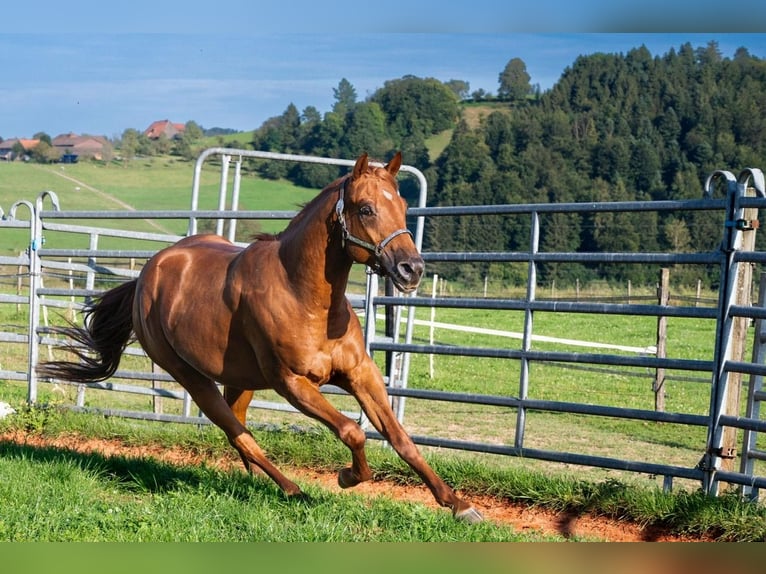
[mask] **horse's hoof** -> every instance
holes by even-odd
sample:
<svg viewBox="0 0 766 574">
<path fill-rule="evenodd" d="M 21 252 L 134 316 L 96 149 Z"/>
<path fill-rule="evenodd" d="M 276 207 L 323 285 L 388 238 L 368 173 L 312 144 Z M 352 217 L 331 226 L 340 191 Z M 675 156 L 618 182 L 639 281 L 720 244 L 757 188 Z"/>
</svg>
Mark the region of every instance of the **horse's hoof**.
<svg viewBox="0 0 766 574">
<path fill-rule="evenodd" d="M 453 514 L 455 518 L 459 520 L 464 521 L 470 524 L 475 524 L 483 521 L 484 519 L 481 513 L 473 507 L 469 505 L 469 507 L 460 511 L 455 511 Z"/>
<path fill-rule="evenodd" d="M 344 489 L 356 486 L 360 482 L 355 477 L 351 468 L 344 468 L 339 471 L 337 480 L 340 487 Z"/>
<path fill-rule="evenodd" d="M 297 492 L 293 493 L 287 493 L 286 496 L 289 501 L 294 502 L 308 502 L 312 500 L 311 495 L 308 494 L 301 490 Z"/>
<path fill-rule="evenodd" d="M 305 498 L 306 494 L 298 487 L 286 489 L 284 491 L 285 496 L 290 499 L 295 499 L 299 500 Z"/>
</svg>

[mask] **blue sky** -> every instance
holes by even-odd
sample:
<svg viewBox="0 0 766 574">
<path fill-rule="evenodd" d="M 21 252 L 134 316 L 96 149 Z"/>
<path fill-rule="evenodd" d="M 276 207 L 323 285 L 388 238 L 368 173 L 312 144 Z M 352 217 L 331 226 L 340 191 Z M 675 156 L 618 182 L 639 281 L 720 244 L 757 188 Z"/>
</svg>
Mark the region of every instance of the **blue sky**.
<svg viewBox="0 0 766 574">
<path fill-rule="evenodd" d="M 389 80 L 408 75 L 468 81 L 472 90 L 497 91 L 499 74 L 512 57 L 524 59 L 532 82 L 549 89 L 579 54 L 625 52 L 643 44 L 656 56 L 689 41 L 695 48 L 715 39 L 726 58 L 742 45 L 758 58 L 766 58 L 766 33 L 748 33 L 751 26 L 763 21 L 766 3 L 743 0 L 741 13 L 736 0 L 729 5 L 730 18 L 710 24 L 709 2 L 698 0 L 694 13 L 700 18 L 695 30 L 694 17 L 678 13 L 668 22 L 651 18 L 651 8 L 663 4 L 654 0 L 644 1 L 641 12 L 614 12 L 613 3 L 586 2 L 573 12 L 571 3 L 537 2 L 518 11 L 510 1 L 499 7 L 487 0 L 474 0 L 471 10 L 447 10 L 443 2 L 385 3 L 377 7 L 344 1 L 323 7 L 317 3 L 283 1 L 269 4 L 231 0 L 204 14 L 190 2 L 183 11 L 171 2 L 161 4 L 135 0 L 134 8 L 116 17 L 105 16 L 103 2 L 79 1 L 75 11 L 41 10 L 31 19 L 28 9 L 11 3 L 0 21 L 0 137 L 28 137 L 41 130 L 53 136 L 66 132 L 118 135 L 126 128 L 145 129 L 153 120 L 194 121 L 203 126 L 249 130 L 293 104 L 301 110 L 310 104 L 323 113 L 333 107 L 333 90 L 344 77 L 352 83 L 361 101 Z M 672 22 L 684 32 L 670 32 Z"/>
</svg>

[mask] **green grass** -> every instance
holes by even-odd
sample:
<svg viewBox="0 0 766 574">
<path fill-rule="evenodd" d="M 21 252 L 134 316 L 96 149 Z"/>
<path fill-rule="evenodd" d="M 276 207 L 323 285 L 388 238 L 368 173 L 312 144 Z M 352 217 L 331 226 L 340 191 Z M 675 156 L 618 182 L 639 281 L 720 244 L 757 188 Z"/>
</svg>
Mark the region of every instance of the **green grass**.
<svg viewBox="0 0 766 574">
<path fill-rule="evenodd" d="M 124 210 L 125 203 L 136 210 L 187 210 L 191 208 L 191 195 L 194 164 L 173 158 L 149 158 L 134 160 L 128 168 L 116 163 L 83 162 L 71 165 L 46 165 L 6 162 L 0 163 L 0 205 L 7 214 L 15 201 L 24 200 L 34 203 L 41 192 L 47 190 L 54 191 L 58 196 L 62 210 Z M 297 210 L 321 190 L 297 187 L 285 181 L 264 180 L 244 171 L 242 177 L 239 204 L 239 210 Z M 173 234 L 184 234 L 189 226 L 186 220 L 165 220 L 149 221 L 120 219 L 107 221 L 85 220 L 76 222 L 85 225 Z M 202 210 L 217 210 L 220 180 L 219 166 L 207 164 L 202 173 L 198 208 Z M 13 255 L 25 249 L 29 241 L 29 232 L 25 230 L 5 230 L 0 254 Z M 46 231 L 46 247 L 65 248 L 83 248 L 88 246 L 88 237 Z M 104 240 L 103 248 L 148 248 L 128 240 Z M 258 231 L 277 232 L 287 224 L 284 220 L 258 222 Z M 21 207 L 16 216 L 22 219 L 29 219 L 29 211 Z M 229 190 L 233 180 L 233 171 L 229 177 Z M 50 204 L 46 200 L 45 207 L 50 209 Z"/>
<path fill-rule="evenodd" d="M 329 493 L 311 484 L 302 485 L 307 497 L 287 499 L 269 479 L 247 475 L 240 471 L 223 471 L 204 466 L 177 466 L 158 462 L 148 457 L 132 458 L 77 453 L 65 449 L 33 447 L 0 441 L 0 495 L 5 502 L 0 520 L 0 541 L 311 541 L 531 541 L 544 539 L 538 535 L 520 534 L 507 527 L 484 523 L 473 527 L 454 520 L 448 511 L 436 511 L 422 505 L 397 502 L 386 497 L 370 498 Z M 185 435 L 186 444 L 223 447 L 220 440 L 212 440 L 203 433 L 186 429 L 170 430 L 170 436 Z M 62 414 L 64 427 L 70 432 L 78 427 L 78 418 L 93 418 Z M 140 432 L 133 426 L 134 440 L 139 440 Z M 154 430 L 150 429 L 143 440 L 151 440 Z M 120 425 L 108 423 L 111 433 Z"/>
<path fill-rule="evenodd" d="M 352 494 L 335 495 L 309 483 L 301 485 L 309 496 L 304 499 L 286 499 L 269 479 L 203 466 L 170 465 L 145 456 L 133 458 L 79 453 L 67 449 L 0 442 L 0 494 L 6 502 L 0 521 L 0 540 L 97 541 L 526 541 L 543 539 L 537 534 L 522 533 L 487 523 L 471 526 L 454 521 L 448 512 L 381 497 L 370 499 Z M 766 535 L 766 510 L 761 506 L 745 503 L 732 496 L 713 498 L 694 492 L 664 493 L 657 489 L 641 489 L 614 479 L 596 483 L 571 477 L 563 478 L 519 468 L 503 469 L 441 455 L 429 455 L 429 461 L 438 474 L 466 495 L 487 495 L 577 515 L 600 515 L 662 528 L 681 534 L 731 541 L 762 541 Z M 23 429 L 49 436 L 74 433 L 87 437 L 120 438 L 128 444 L 178 446 L 216 458 L 231 457 L 232 451 L 217 428 L 153 424 L 72 413 L 54 408 L 34 407 L 0 422 L 0 431 Z M 297 434 L 290 430 L 254 431 L 256 438 L 278 466 L 303 466 L 332 471 L 348 463 L 348 452 L 328 431 L 314 431 Z M 391 451 L 372 443 L 367 450 L 376 477 L 406 484 L 420 482 Z"/>
</svg>

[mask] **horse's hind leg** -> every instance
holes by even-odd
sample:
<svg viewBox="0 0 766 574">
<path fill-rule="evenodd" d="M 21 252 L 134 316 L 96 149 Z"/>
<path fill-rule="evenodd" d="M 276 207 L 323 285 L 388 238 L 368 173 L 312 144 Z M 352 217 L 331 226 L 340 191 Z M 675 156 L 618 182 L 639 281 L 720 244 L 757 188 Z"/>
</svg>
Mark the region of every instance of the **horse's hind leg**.
<svg viewBox="0 0 766 574">
<path fill-rule="evenodd" d="M 246 426 L 247 411 L 254 392 L 250 390 L 224 386 L 224 398 L 239 422 L 244 426 Z M 242 455 L 242 461 L 247 471 L 252 473 L 253 469 L 248 460 Z"/>
<path fill-rule="evenodd" d="M 304 414 L 325 424 L 351 451 L 352 459 L 352 466 L 342 469 L 338 475 L 338 484 L 343 488 L 351 487 L 372 478 L 372 473 L 367 462 L 364 450 L 366 438 L 365 433 L 358 424 L 338 411 L 324 396 L 314 384 L 299 377 L 285 382 L 283 388 L 275 388 L 287 401 Z"/>
<path fill-rule="evenodd" d="M 264 471 L 287 495 L 296 495 L 301 493 L 300 488 L 281 473 L 268 459 L 244 424 L 236 416 L 212 380 L 208 379 L 191 369 L 185 368 L 179 368 L 173 369 L 167 368 L 168 372 L 188 390 L 193 400 L 206 416 L 225 433 L 230 443 L 237 450 L 248 469 L 251 465 L 255 465 Z"/>
</svg>

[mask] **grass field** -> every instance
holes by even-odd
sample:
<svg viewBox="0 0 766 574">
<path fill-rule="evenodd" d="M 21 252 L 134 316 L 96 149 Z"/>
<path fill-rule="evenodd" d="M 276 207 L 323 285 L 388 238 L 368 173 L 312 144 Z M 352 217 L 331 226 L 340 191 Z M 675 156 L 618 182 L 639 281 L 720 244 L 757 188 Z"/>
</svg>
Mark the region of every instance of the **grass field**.
<svg viewBox="0 0 766 574">
<path fill-rule="evenodd" d="M 0 163 L 0 204 L 6 211 L 15 199 L 33 200 L 42 188 L 56 190 L 65 209 L 122 209 L 120 201 L 138 209 L 185 209 L 189 208 L 192 164 L 167 159 L 135 161 L 130 167 L 83 163 L 68 167 Z M 116 508 L 116 500 L 126 501 L 123 514 L 91 531 L 70 525 L 51 534 L 55 538 L 105 536 L 125 536 L 126 524 L 139 524 L 146 505 L 179 503 L 164 513 L 188 517 L 188 521 L 201 521 L 186 504 L 201 505 L 205 496 L 216 498 L 216 507 L 229 505 L 228 497 L 262 502 L 261 495 L 273 498 L 273 486 L 234 479 L 231 487 L 222 485 L 232 478 L 206 469 L 170 470 L 189 478 L 190 486 L 179 479 L 167 491 L 146 487 L 145 482 L 162 470 L 156 468 L 134 481 L 129 475 L 142 470 L 116 471 L 112 461 L 74 462 L 55 460 L 45 476 L 55 483 L 58 474 L 78 486 L 73 490 L 106 489 L 86 495 L 104 502 L 100 511 Z M 602 417 L 531 411 L 527 414 L 525 447 L 691 466 L 699 460 L 705 443 L 705 428 L 662 423 L 650 423 Z M 588 370 L 565 368 L 551 364 L 532 364 L 529 397 L 640 409 L 653 409 L 652 372 L 640 369 Z M 516 410 L 456 403 L 407 399 L 405 425 L 412 434 L 511 445 L 515 440 Z M 503 396 L 519 395 L 519 361 L 436 356 L 432 378 L 428 356 L 416 355 L 412 358 L 409 387 Z M 488 481 L 517 481 L 520 470 L 572 485 L 586 479 L 591 484 L 609 484 L 616 480 L 654 498 L 663 478 L 496 456 L 425 449 L 435 456 L 446 456 L 460 468 L 481 468 L 496 474 Z M 655 318 L 555 313 L 535 314 L 535 335 L 644 347 L 656 343 Z M 715 325 L 709 320 L 669 319 L 667 356 L 675 358 L 711 360 Z M 242 209 L 293 209 L 319 191 L 302 189 L 280 182 L 268 182 L 249 176 L 243 178 Z M 705 414 L 709 407 L 709 383 L 684 379 L 690 373 L 669 373 L 666 409 L 672 412 Z M 520 312 L 438 309 L 435 321 L 517 332 L 523 329 L 523 316 Z M 478 538 L 453 530 L 441 535 L 425 530 L 414 533 L 403 530 L 400 538 L 390 538 L 401 528 L 396 520 L 415 522 L 407 510 L 396 509 L 400 517 L 381 529 L 379 539 L 515 539 L 511 532 L 481 531 Z M 89 389 L 84 397 L 86 406 L 152 410 L 151 397 Z M 501 337 L 436 329 L 436 343 L 515 348 L 520 343 Z M 55 406 L 74 403 L 77 387 L 44 383 L 41 387 L 40 402 Z M 0 370 L 26 370 L 26 345 L 5 343 L 0 348 Z M 23 336 L 27 328 L 26 308 L 0 304 L 0 325 Z M 309 420 L 296 415 L 261 410 L 251 413 L 253 422 L 310 426 Z M 224 530 L 241 528 L 232 514 L 182 539 L 215 540 Z M 0 398 L 22 410 L 26 393 L 24 382 L 0 381 Z M 218 174 L 211 169 L 203 177 L 201 209 L 213 209 L 217 204 Z M 118 224 L 155 232 L 157 223 L 172 233 L 184 233 L 186 222 L 117 220 Z M 25 248 L 26 232 L 4 231 L 0 250 L 11 255 Z M 74 491 L 61 499 L 61 507 L 43 508 L 51 517 L 62 516 L 85 504 Z M 6 446 L 10 474 L 15 462 L 24 467 L 31 452 Z M 359 507 L 340 508 L 334 500 L 328 502 L 327 518 L 335 514 L 368 517 Z M 29 411 L 24 426 L 47 428 L 51 423 L 37 411 Z M 150 370 L 147 361 L 127 356 L 122 368 Z M 270 539 L 289 535 L 285 532 L 245 531 L 241 535 Z M 17 531 L 0 520 L 0 538 L 17 539 Z M 673 487 L 679 492 L 694 493 L 699 485 L 677 480 Z M 47 247 L 87 246 L 66 244 L 67 238 L 52 235 Z M 164 412 L 180 412 L 180 401 L 162 399 Z M 296 523 L 307 520 L 299 505 L 287 509 Z M 535 349 L 572 350 L 559 343 L 539 342 Z M 322 535 L 324 540 L 349 539 L 347 529 Z M 124 434 L 134 423 L 93 431 Z M 416 327 L 415 342 L 428 341 L 428 327 Z M 342 409 L 354 408 L 347 397 L 331 399 Z M 20 468 L 19 485 L 29 478 L 30 469 Z M 23 496 L 12 489 L 21 486 L 6 485 L 8 497 Z M 429 309 L 417 310 L 418 319 L 428 319 Z M 263 392 L 255 398 L 273 401 L 273 394 Z M 160 531 L 146 531 L 147 539 L 156 539 Z M 265 517 L 252 515 L 248 521 L 267 522 Z M 13 291 L 13 279 L 4 284 L 5 291 Z M 38 535 L 49 523 L 42 519 Z M 357 284 L 363 279 L 361 270 L 357 269 Z M 49 321 L 59 321 L 51 309 Z M 65 419 L 67 424 L 79 425 L 74 419 Z M 208 432 L 202 440 L 213 440 Z"/>
<path fill-rule="evenodd" d="M 135 210 L 187 210 L 191 208 L 191 194 L 194 164 L 171 158 L 136 159 L 128 168 L 114 162 L 109 164 L 89 162 L 67 165 L 46 165 L 5 162 L 0 163 L 0 207 L 7 212 L 15 201 L 26 200 L 34 203 L 40 192 L 48 190 L 56 192 L 63 210 L 125 210 L 126 205 Z M 318 193 L 318 189 L 301 188 L 283 181 L 268 181 L 244 173 L 242 179 L 239 205 L 241 210 L 295 210 Z M 186 233 L 188 222 L 181 220 L 159 220 L 150 222 L 139 220 L 118 220 L 102 221 L 81 221 L 86 225 L 101 225 L 115 228 L 174 234 Z M 220 179 L 218 166 L 210 165 L 203 169 L 200 190 L 199 210 L 217 210 Z M 0 247 L 0 254 L 15 254 L 26 248 L 29 236 L 27 230 L 10 230 Z M 51 246 L 55 243 L 59 248 L 76 247 L 87 247 L 87 237 L 83 237 L 77 245 L 70 245 L 71 237 L 49 233 Z M 260 223 L 259 231 L 274 232 L 285 226 L 285 221 L 266 221 Z M 28 219 L 28 212 L 20 208 L 19 217 Z"/>
</svg>

